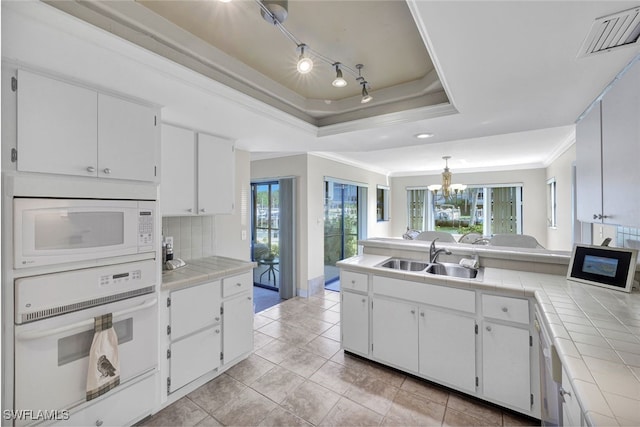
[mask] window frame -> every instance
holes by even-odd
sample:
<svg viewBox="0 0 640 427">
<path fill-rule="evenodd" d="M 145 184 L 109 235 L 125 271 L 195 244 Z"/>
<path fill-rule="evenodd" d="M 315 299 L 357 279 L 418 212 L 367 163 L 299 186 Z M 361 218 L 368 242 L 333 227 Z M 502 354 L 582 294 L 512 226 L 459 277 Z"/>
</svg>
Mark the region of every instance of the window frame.
<svg viewBox="0 0 640 427">
<path fill-rule="evenodd" d="M 390 221 L 390 187 L 382 185 L 376 185 L 376 218 L 377 222 L 381 222 Z"/>
</svg>

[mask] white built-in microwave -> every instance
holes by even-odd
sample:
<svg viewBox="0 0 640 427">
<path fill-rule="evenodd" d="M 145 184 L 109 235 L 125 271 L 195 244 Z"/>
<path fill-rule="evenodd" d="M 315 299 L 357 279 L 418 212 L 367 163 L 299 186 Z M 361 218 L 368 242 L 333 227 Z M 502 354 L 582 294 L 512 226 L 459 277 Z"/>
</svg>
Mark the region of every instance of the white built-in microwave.
<svg viewBox="0 0 640 427">
<path fill-rule="evenodd" d="M 156 202 L 139 200 L 66 199 L 40 198 L 14 198 L 14 268 L 37 267 L 145 253 L 153 254 L 155 250 L 155 228 Z"/>
</svg>

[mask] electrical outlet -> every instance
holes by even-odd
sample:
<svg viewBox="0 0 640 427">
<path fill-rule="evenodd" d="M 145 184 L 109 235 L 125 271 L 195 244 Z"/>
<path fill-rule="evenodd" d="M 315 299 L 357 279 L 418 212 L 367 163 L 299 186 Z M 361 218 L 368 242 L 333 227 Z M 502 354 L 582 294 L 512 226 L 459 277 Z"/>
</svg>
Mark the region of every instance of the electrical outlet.
<svg viewBox="0 0 640 427">
<path fill-rule="evenodd" d="M 247 239 L 247 234 L 246 230 L 242 230 L 241 233 L 241 238 L 243 241 Z"/>
<path fill-rule="evenodd" d="M 173 237 L 171 236 L 166 236 L 165 235 L 164 240 L 167 245 L 171 245 L 173 248 Z"/>
</svg>

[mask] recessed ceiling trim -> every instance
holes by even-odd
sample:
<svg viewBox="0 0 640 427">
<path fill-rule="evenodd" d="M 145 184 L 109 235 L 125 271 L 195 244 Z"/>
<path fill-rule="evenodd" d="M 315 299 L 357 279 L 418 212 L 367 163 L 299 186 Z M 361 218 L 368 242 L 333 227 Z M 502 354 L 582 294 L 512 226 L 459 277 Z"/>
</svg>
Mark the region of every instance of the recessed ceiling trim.
<svg viewBox="0 0 640 427">
<path fill-rule="evenodd" d="M 598 18 L 592 25 L 591 29 L 584 41 L 579 53 L 578 57 L 584 57 L 622 47 L 632 45 L 638 42 L 640 34 L 640 7 L 634 8 Z"/>
</svg>

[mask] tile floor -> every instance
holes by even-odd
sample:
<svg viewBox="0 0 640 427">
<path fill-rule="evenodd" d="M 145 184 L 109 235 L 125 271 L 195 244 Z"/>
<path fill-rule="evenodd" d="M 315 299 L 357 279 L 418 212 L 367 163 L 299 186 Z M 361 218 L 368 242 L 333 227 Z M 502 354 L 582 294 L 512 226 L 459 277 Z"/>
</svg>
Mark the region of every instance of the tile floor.
<svg viewBox="0 0 640 427">
<path fill-rule="evenodd" d="M 495 407 L 379 365 L 344 353 L 340 348 L 339 339 L 340 330 L 339 293 L 324 291 L 323 295 L 306 299 L 298 298 L 288 300 L 255 315 L 254 322 L 255 352 L 245 360 L 140 424 L 146 426 L 356 426 L 478 426 L 539 425 L 536 421 Z"/>
</svg>

